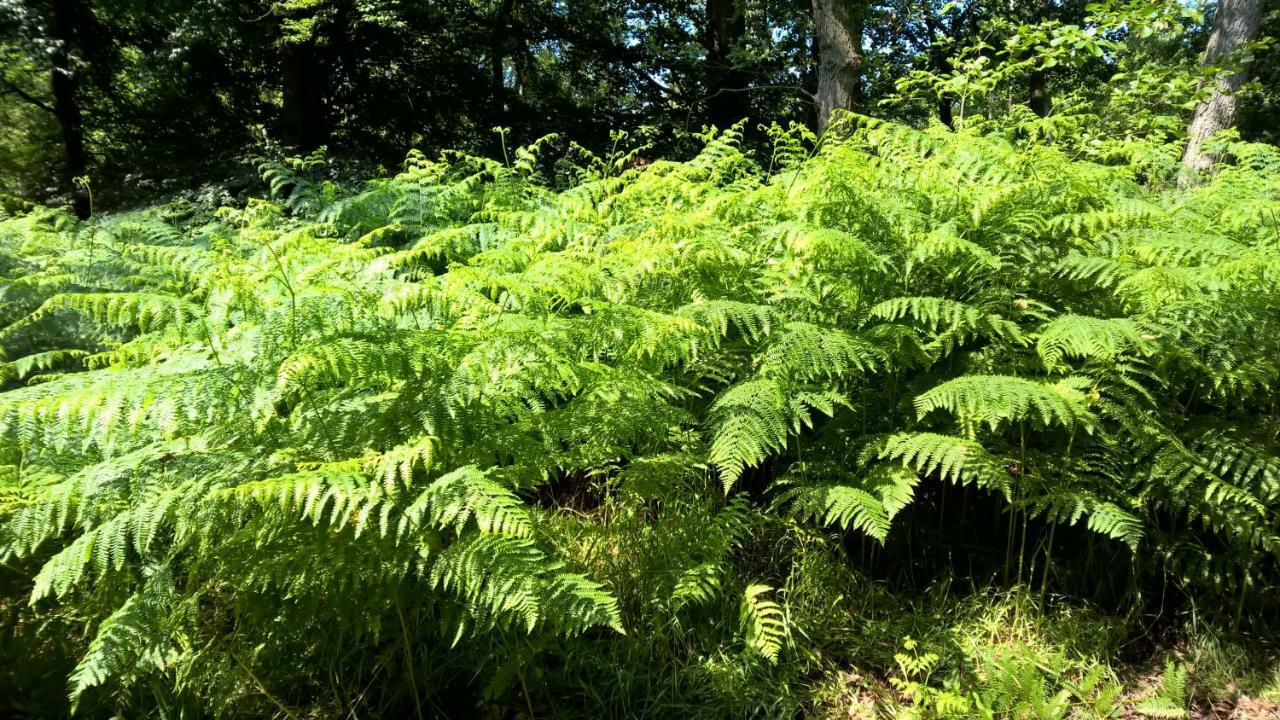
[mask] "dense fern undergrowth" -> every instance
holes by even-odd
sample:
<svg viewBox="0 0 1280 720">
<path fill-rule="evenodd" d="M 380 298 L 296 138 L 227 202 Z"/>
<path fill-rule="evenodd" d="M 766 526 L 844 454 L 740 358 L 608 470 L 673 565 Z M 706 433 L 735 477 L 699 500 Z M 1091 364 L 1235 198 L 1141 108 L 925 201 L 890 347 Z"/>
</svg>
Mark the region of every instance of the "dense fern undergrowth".
<svg viewBox="0 0 1280 720">
<path fill-rule="evenodd" d="M 707 136 L 704 151 L 686 163 L 583 156 L 566 187 L 554 187 L 537 143 L 499 161 L 463 155 L 410 156 L 401 174 L 349 189 L 316 181 L 302 164 L 263 163 L 271 197 L 227 207 L 184 201 L 82 222 L 44 209 L 1 220 L 0 530 L 3 688 L 13 713 L 30 716 L 285 717 L 526 716 L 530 717 L 849 716 L 865 700 L 907 717 L 1113 717 L 1130 710 L 1177 717 L 1200 668 L 1173 658 L 1155 690 L 1131 698 L 1108 663 L 1155 652 L 1162 629 L 1198 622 L 1262 641 L 1243 656 L 1265 675 L 1279 606 L 1280 153 L 1239 143 L 1212 179 L 1185 191 L 1169 180 L 1177 150 L 1139 144 L 1105 158 L 994 128 L 918 130 L 850 115 L 823 138 L 775 128 L 773 153 L 749 157 L 734 130 Z"/>
</svg>

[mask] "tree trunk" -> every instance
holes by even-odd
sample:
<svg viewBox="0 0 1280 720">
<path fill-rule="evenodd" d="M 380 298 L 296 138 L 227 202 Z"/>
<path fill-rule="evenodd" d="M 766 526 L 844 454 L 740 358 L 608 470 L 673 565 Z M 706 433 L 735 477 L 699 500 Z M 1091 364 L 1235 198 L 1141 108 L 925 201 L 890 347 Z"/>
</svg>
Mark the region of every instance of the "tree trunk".
<svg viewBox="0 0 1280 720">
<path fill-rule="evenodd" d="M 1202 144 L 1217 132 L 1235 126 L 1237 110 L 1237 92 L 1246 80 L 1246 73 L 1242 71 L 1220 79 L 1209 99 L 1196 107 L 1188 131 L 1188 145 L 1183 157 L 1183 163 L 1187 169 L 1201 172 L 1210 170 L 1215 159 L 1203 151 Z M 1217 9 L 1213 28 L 1204 57 L 1204 64 L 1210 65 L 1221 61 L 1257 35 L 1261 16 L 1261 0 L 1221 0 Z"/>
<path fill-rule="evenodd" d="M 948 92 L 942 92 L 938 98 L 938 113 L 939 119 L 946 127 L 955 130 L 954 109 L 955 96 Z M 932 69 L 940 75 L 950 75 L 953 71 L 953 66 L 945 52 L 935 47 L 931 49 L 930 58 Z"/>
<path fill-rule="evenodd" d="M 301 41 L 283 41 L 282 52 L 283 87 L 281 113 L 283 136 L 286 144 L 304 152 L 316 149 L 328 141 L 327 111 L 324 100 L 324 94 L 327 83 L 324 70 L 314 40 L 309 38 Z"/>
<path fill-rule="evenodd" d="M 939 43 L 939 39 L 941 27 L 933 12 L 932 3 L 926 2 L 924 8 L 924 19 L 929 41 L 929 67 L 934 73 L 944 76 L 950 75 L 954 69 L 949 57 Z M 939 95 L 937 105 L 939 120 L 947 127 L 954 130 L 954 96 L 950 93 L 944 92 Z M 955 30 L 953 22 L 952 35 Z"/>
<path fill-rule="evenodd" d="M 1052 103 L 1047 87 L 1047 76 L 1044 69 L 1037 69 L 1030 72 L 1027 79 L 1028 85 L 1029 107 L 1039 118 L 1047 117 L 1051 111 Z M 1048 19 L 1051 9 L 1049 0 L 1039 0 L 1034 13 L 1034 22 L 1041 23 Z"/>
<path fill-rule="evenodd" d="M 742 42 L 746 32 L 746 20 L 744 10 L 733 0 L 708 0 L 706 6 L 707 13 L 704 45 L 707 51 L 708 85 L 708 114 L 712 124 L 721 129 L 731 126 L 749 115 L 749 106 L 747 92 L 748 78 L 745 73 L 734 67 L 731 55 L 733 49 Z"/>
<path fill-rule="evenodd" d="M 939 99 L 938 104 L 938 112 L 940 121 L 948 128 L 955 129 L 953 108 L 954 104 L 954 98 L 949 94 L 944 93 Z"/>
<path fill-rule="evenodd" d="M 1029 106 L 1036 115 L 1043 118 L 1050 114 L 1052 107 L 1052 103 L 1047 89 L 1045 72 L 1041 70 L 1035 70 L 1028 75 L 1029 101 Z"/>
<path fill-rule="evenodd" d="M 82 219 L 89 217 L 91 209 L 87 194 L 76 180 L 87 174 L 87 156 L 85 148 L 82 114 L 77 99 L 77 77 L 71 55 L 71 48 L 75 45 L 78 25 L 75 7 L 77 0 L 55 0 L 52 4 L 52 20 L 54 45 L 51 55 L 52 66 L 51 83 L 54 100 L 53 112 L 59 124 L 64 145 L 65 163 L 63 182 L 65 190 L 72 195 L 75 214 Z"/>
<path fill-rule="evenodd" d="M 861 92 L 860 86 L 862 25 L 861 3 L 851 0 L 813 0 L 814 24 L 818 47 L 818 84 L 816 96 L 819 131 L 827 129 L 832 112 L 837 109 L 854 110 L 859 103 Z"/>
<path fill-rule="evenodd" d="M 506 49 L 509 38 L 511 17 L 514 7 L 514 0 L 504 0 L 490 21 L 489 64 L 491 91 L 495 109 L 494 121 L 499 125 L 505 125 L 509 119 L 510 110 L 506 88 Z"/>
<path fill-rule="evenodd" d="M 953 110 L 955 97 L 951 93 L 943 92 L 938 96 L 938 115 L 941 122 L 947 127 L 954 130 L 954 114 Z M 939 75 L 948 75 L 953 71 L 953 67 L 945 52 L 939 49 L 936 45 L 930 49 L 930 65 L 932 70 Z"/>
</svg>

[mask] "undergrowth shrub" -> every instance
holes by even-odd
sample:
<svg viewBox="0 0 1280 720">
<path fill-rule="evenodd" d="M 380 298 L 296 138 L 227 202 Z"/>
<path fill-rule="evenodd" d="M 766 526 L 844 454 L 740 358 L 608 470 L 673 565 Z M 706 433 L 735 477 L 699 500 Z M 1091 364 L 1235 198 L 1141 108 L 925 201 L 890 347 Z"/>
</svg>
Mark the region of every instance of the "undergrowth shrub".
<svg viewBox="0 0 1280 720">
<path fill-rule="evenodd" d="M 1233 145 L 1235 162 L 1189 192 L 1139 183 L 1150 169 L 1076 161 L 1055 147 L 978 127 L 958 134 L 850 117 L 818 142 L 801 130 L 774 129 L 778 151 L 761 163 L 741 151 L 737 129 L 709 135 L 697 158 L 632 167 L 617 158 L 590 158 L 565 190 L 544 179 L 537 142 L 504 163 L 468 155 L 410 156 L 402 173 L 352 190 L 307 179 L 308 161 L 262 165 L 273 196 L 236 207 L 162 206 L 83 222 L 37 208 L 1 223 L 0 555 L 14 575 L 3 590 L 15 646 L 60 627 L 71 707 L 102 712 L 303 715 L 473 713 L 478 703 L 587 715 L 611 707 L 626 716 L 700 710 L 785 716 L 808 703 L 806 684 L 860 646 L 882 672 L 894 673 L 901 634 L 860 644 L 847 594 L 928 583 L 939 562 L 976 589 L 997 583 L 1140 607 L 1155 596 L 1230 597 L 1220 616 L 1244 624 L 1276 611 L 1280 324 L 1280 155 L 1272 147 Z M 965 703 L 1038 703 L 1052 717 L 1059 688 L 1036 685 L 1044 694 L 964 696 Z M 1067 705 L 1096 699 L 1102 679 L 1085 673 Z M 994 655 L 985 662 L 1016 679 L 1032 670 Z M 919 657 L 901 682 L 922 683 Z"/>
</svg>

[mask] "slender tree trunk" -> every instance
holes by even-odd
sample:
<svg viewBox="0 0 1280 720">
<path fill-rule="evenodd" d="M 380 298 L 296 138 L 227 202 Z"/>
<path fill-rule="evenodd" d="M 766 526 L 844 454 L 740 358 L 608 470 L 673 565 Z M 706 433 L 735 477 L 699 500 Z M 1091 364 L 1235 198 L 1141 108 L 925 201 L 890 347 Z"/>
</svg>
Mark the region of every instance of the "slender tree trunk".
<svg viewBox="0 0 1280 720">
<path fill-rule="evenodd" d="M 351 104 L 365 102 L 353 98 L 354 93 L 367 82 L 367 76 L 361 64 L 369 39 L 360 35 L 362 29 L 356 0 L 331 0 L 333 4 L 332 25 L 327 37 L 324 57 L 322 90 L 326 108 L 325 143 L 331 139 L 349 113 Z"/>
<path fill-rule="evenodd" d="M 514 6 L 514 0 L 503 0 L 494 17 L 490 20 L 489 65 L 492 98 L 495 108 L 495 122 L 503 126 L 508 120 L 510 111 L 506 88 L 506 50 L 510 32 L 510 19 Z"/>
<path fill-rule="evenodd" d="M 734 0 L 706 0 L 707 13 L 704 45 L 707 50 L 708 84 L 708 110 L 710 122 L 722 130 L 749 116 L 748 95 L 745 91 L 749 80 L 745 73 L 734 67 L 731 55 L 733 49 L 742 42 L 746 32 L 746 18 L 742 7 Z"/>
<path fill-rule="evenodd" d="M 1235 126 L 1237 111 L 1236 94 L 1247 78 L 1247 74 L 1242 71 L 1220 79 L 1209 99 L 1196 107 L 1188 131 L 1188 145 L 1182 159 L 1186 169 L 1203 172 L 1211 169 L 1214 158 L 1203 151 L 1202 144 L 1217 132 Z M 1214 28 L 1205 51 L 1204 64 L 1210 65 L 1223 60 L 1243 44 L 1253 39 L 1258 32 L 1261 15 L 1261 0 L 1220 0 L 1214 21 Z"/>
<path fill-rule="evenodd" d="M 82 219 L 87 218 L 91 210 L 88 196 L 76 180 L 87 174 L 87 158 L 81 109 L 77 100 L 77 73 L 72 61 L 71 49 L 75 44 L 79 24 L 77 20 L 75 6 L 78 0 L 55 0 L 52 4 L 52 18 L 54 46 L 51 55 L 52 64 L 51 87 L 54 100 L 53 112 L 59 124 L 64 144 L 65 164 L 63 181 L 65 190 L 72 195 L 75 214 Z"/>
<path fill-rule="evenodd" d="M 819 130 L 825 130 L 830 120 L 832 112 L 837 109 L 853 110 L 857 107 L 861 96 L 860 75 L 862 62 L 861 47 L 863 24 L 861 3 L 854 0 L 813 0 L 814 24 L 818 47 L 818 86 L 816 96 Z"/>
<path fill-rule="evenodd" d="M 1047 87 L 1047 74 L 1042 68 L 1031 71 L 1027 79 L 1029 100 L 1028 104 L 1031 110 L 1038 116 L 1042 118 L 1048 116 L 1052 108 L 1052 102 Z M 1039 0 L 1034 16 L 1035 22 L 1043 22 L 1048 18 L 1050 11 L 1049 0 Z"/>
</svg>

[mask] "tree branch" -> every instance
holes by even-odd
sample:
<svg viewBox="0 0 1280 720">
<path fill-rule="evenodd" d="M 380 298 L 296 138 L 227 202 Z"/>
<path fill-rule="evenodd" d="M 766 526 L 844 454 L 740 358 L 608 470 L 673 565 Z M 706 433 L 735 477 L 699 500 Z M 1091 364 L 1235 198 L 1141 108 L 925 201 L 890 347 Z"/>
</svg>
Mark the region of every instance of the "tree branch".
<svg viewBox="0 0 1280 720">
<path fill-rule="evenodd" d="M 734 93 L 751 92 L 761 90 L 792 90 L 797 92 L 811 101 L 816 102 L 816 96 L 801 85 L 783 84 L 769 84 L 765 85 L 758 85 L 740 88 L 722 88 L 703 97 L 702 100 L 707 100 L 725 93 Z"/>
<path fill-rule="evenodd" d="M 56 113 L 50 105 L 29 93 L 5 77 L 2 80 L 6 90 L 6 94 L 13 94 L 38 108 L 51 114 Z"/>
</svg>

